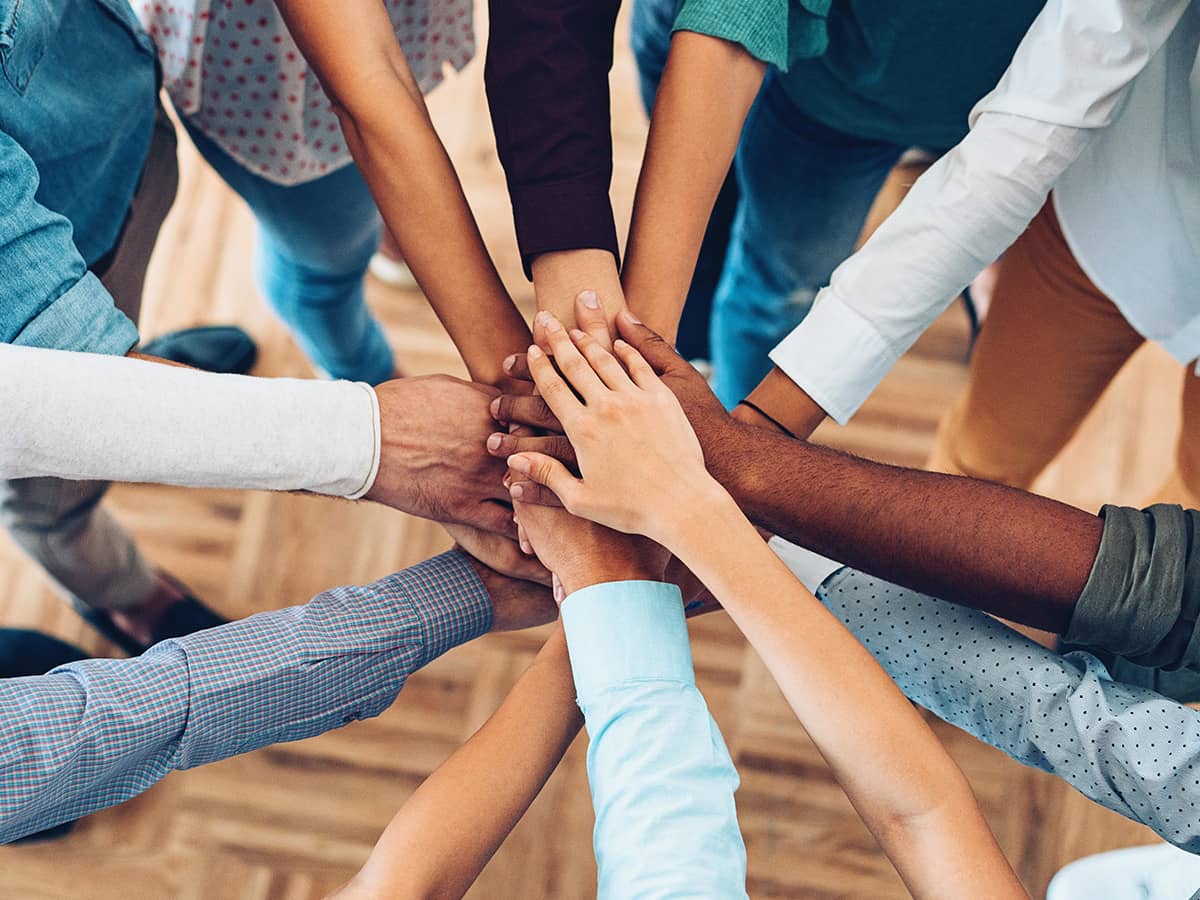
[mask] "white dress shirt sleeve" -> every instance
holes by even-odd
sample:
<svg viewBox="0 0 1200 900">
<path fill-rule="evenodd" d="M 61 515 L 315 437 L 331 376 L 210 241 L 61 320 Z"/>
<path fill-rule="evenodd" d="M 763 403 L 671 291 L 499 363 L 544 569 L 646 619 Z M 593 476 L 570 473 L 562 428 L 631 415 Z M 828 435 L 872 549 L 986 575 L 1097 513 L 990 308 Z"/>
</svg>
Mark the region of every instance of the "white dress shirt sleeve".
<svg viewBox="0 0 1200 900">
<path fill-rule="evenodd" d="M 771 352 L 771 360 L 838 422 L 844 425 L 900 356 L 972 279 L 1016 239 L 1040 209 L 1055 181 L 1082 151 L 1093 135 L 1116 117 L 1130 85 L 1178 23 L 1189 0 L 1050 0 L 1032 25 L 998 86 L 972 110 L 970 134 L 919 178 L 905 199 L 860 251 L 837 268 L 806 319 Z"/>
<path fill-rule="evenodd" d="M 303 490 L 357 499 L 372 487 L 380 460 L 380 427 L 378 403 L 373 389 L 365 384 L 221 375 L 122 357 L 5 345 L 0 345 L 0 478 L 21 478 L 41 476 L 171 484 L 181 486 L 276 490 Z"/>
</svg>

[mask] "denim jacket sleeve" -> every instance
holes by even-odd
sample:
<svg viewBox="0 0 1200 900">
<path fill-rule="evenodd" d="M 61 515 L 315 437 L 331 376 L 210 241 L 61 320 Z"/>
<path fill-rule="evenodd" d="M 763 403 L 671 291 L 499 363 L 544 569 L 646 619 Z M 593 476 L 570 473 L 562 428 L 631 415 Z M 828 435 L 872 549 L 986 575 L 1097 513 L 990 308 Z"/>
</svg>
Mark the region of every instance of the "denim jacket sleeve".
<svg viewBox="0 0 1200 900">
<path fill-rule="evenodd" d="M 10 135 L 0 130 L 0 195 L 4 203 L 4 214 L 0 216 L 0 342 L 52 348 L 123 355 L 138 341 L 136 326 L 115 307 L 111 297 L 95 275 L 89 272 L 74 243 L 72 225 L 67 219 L 41 205 L 35 197 L 40 181 L 34 161 Z"/>
</svg>

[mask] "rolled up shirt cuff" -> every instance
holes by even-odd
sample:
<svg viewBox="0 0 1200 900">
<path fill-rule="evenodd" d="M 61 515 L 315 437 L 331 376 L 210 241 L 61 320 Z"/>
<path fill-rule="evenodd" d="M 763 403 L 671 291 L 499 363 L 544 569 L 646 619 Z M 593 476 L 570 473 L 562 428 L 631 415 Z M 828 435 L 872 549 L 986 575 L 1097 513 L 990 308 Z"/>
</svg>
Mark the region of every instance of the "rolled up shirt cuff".
<svg viewBox="0 0 1200 900">
<path fill-rule="evenodd" d="M 138 331 L 133 322 L 115 307 L 112 297 L 94 273 L 88 272 L 26 325 L 11 341 L 17 345 L 123 356 L 138 343 Z"/>
<path fill-rule="evenodd" d="M 562 616 L 578 698 L 581 703 L 621 684 L 633 681 L 671 681 L 694 685 L 694 673 L 681 595 L 677 586 L 658 582 L 630 581 L 598 584 L 573 592 L 563 603 Z"/>
<path fill-rule="evenodd" d="M 370 405 L 371 432 L 372 436 L 370 462 L 364 478 L 358 487 L 351 492 L 343 495 L 346 499 L 355 500 L 362 498 L 373 486 L 378 475 L 381 459 L 381 415 L 377 396 L 373 388 L 366 383 L 356 382 L 356 386 L 365 391 L 368 396 Z"/>
<path fill-rule="evenodd" d="M 547 184 L 513 187 L 511 193 L 516 233 L 526 276 L 532 279 L 532 263 L 537 256 L 547 253 L 585 249 L 599 249 L 611 252 L 620 266 L 620 253 L 609 191 L 610 173 L 586 181 L 571 180 Z"/>
<path fill-rule="evenodd" d="M 1200 513 L 1172 505 L 1158 504 L 1142 510 L 1106 505 L 1100 513 L 1104 520 L 1102 538 L 1092 570 L 1078 600 L 1064 639 L 1069 643 L 1109 651 L 1138 665 L 1169 670 L 1184 668 L 1200 670 L 1200 638 L 1197 634 L 1197 623 L 1200 618 L 1200 553 L 1193 551 L 1193 540 L 1200 522 Z"/>
<path fill-rule="evenodd" d="M 803 321 L 769 353 L 771 361 L 812 398 L 826 413 L 840 424 L 845 425 L 896 362 L 899 355 L 867 320 L 852 309 L 826 287 L 817 296 L 814 306 Z"/>
</svg>

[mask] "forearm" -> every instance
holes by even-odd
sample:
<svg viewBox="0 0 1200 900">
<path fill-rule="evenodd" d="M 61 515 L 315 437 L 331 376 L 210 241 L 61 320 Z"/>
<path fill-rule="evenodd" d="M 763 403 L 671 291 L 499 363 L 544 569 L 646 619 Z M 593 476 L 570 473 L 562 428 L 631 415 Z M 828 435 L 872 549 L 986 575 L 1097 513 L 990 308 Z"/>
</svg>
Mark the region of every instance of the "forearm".
<svg viewBox="0 0 1200 900">
<path fill-rule="evenodd" d="M 330 0 L 279 0 L 288 26 L 336 105 L 347 144 L 410 268 L 463 358 L 474 381 L 497 384 L 503 377 L 502 358 L 527 346 L 530 334 L 495 271 L 446 150 L 435 132 L 423 100 L 397 42 L 384 6 L 369 0 L 333 7 Z M 329 28 L 330 21 L 338 21 L 338 29 Z"/>
<path fill-rule="evenodd" d="M 342 496 L 361 496 L 373 483 L 378 457 L 379 414 L 373 391 L 366 385 L 222 375 L 112 356 L 0 345 L 0 477 L 17 478 L 42 476 L 173 484 L 182 486 L 311 491 Z"/>
<path fill-rule="evenodd" d="M 765 73 L 765 65 L 737 44 L 691 32 L 678 32 L 674 38 L 654 108 L 646 152 L 635 201 L 623 280 L 631 309 L 652 328 L 672 343 L 714 202 L 729 171 L 742 126 Z"/>
<path fill-rule="evenodd" d="M 419 787 L 389 824 L 360 874 L 338 895 L 344 897 L 459 898 L 466 892 L 540 791 L 583 724 L 576 706 L 565 639 L 560 628 L 553 634 L 499 708 L 482 727 Z"/>
<path fill-rule="evenodd" d="M 488 595 L 461 554 L 447 553 L 367 586 L 343 587 L 321 593 L 306 605 L 270 612 L 159 644 L 138 658 L 126 660 L 87 660 L 65 666 L 46 676 L 0 680 L 0 720 L 7 750 L 0 762 L 0 841 L 11 840 L 137 796 L 171 771 L 199 766 L 280 742 L 301 740 L 380 713 L 391 704 L 411 673 L 450 648 L 486 632 L 492 621 Z"/>
<path fill-rule="evenodd" d="M 843 569 L 826 578 L 816 591 L 819 598 L 870 650 L 877 660 L 911 700 L 1025 765 L 1057 775 L 1093 801 L 1150 827 L 1165 839 L 1192 852 L 1200 852 L 1200 789 L 1194 774 L 1200 742 L 1200 713 L 1148 689 L 1114 682 L 1102 664 L 1088 654 L 1059 655 L 987 615 L 904 589 L 851 569 Z M 1172 735 L 1166 744 L 1152 735 Z"/>
<path fill-rule="evenodd" d="M 792 707 L 868 827 L 875 834 L 916 897 L 961 896 L 969 884 L 988 885 L 978 896 L 1020 895 L 997 886 L 1016 884 L 961 772 L 917 712 L 859 642 L 802 587 L 730 502 L 714 519 L 705 515 L 706 530 L 678 540 L 676 551 L 718 598 L 769 668 Z M 711 540 L 713 521 L 720 523 L 721 542 Z M 847 707 L 856 710 L 855 716 L 845 716 Z"/>
<path fill-rule="evenodd" d="M 705 449 L 711 471 L 730 491 L 752 521 L 775 534 L 851 566 L 908 587 L 1057 633 L 1064 633 L 1096 558 L 1103 524 L 1098 517 L 1056 501 L 984 481 L 883 465 L 747 425 L 738 425 L 722 439 L 722 446 Z"/>
</svg>

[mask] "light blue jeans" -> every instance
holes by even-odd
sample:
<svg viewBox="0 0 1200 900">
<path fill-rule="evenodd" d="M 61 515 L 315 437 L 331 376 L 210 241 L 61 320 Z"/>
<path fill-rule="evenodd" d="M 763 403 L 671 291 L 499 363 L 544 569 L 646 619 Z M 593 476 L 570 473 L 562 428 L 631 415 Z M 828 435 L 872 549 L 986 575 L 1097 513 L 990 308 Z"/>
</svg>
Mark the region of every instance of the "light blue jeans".
<svg viewBox="0 0 1200 900">
<path fill-rule="evenodd" d="M 255 175 L 225 153 L 216 143 L 189 125 L 188 132 L 201 155 L 251 209 L 258 223 L 259 241 L 256 257 L 256 274 L 259 287 L 313 364 L 332 377 L 377 384 L 392 377 L 395 368 L 392 353 L 381 327 L 366 306 L 363 285 L 367 267 L 380 239 L 381 219 L 365 182 L 353 163 L 314 181 L 292 186 L 280 186 Z"/>
<path fill-rule="evenodd" d="M 796 107 L 780 85 L 780 73 L 771 69 L 745 123 L 733 169 L 740 195 L 726 247 L 713 238 L 711 226 L 697 266 L 698 280 L 720 263 L 721 274 L 714 293 L 710 335 L 715 392 L 729 408 L 745 397 L 772 368 L 767 353 L 805 317 L 818 290 L 827 284 L 834 268 L 851 254 L 874 199 L 889 173 L 907 147 L 841 133 L 817 123 Z M 637 0 L 633 9 L 631 42 L 638 65 L 643 99 L 648 102 L 654 97 L 665 63 L 676 0 Z"/>
</svg>

